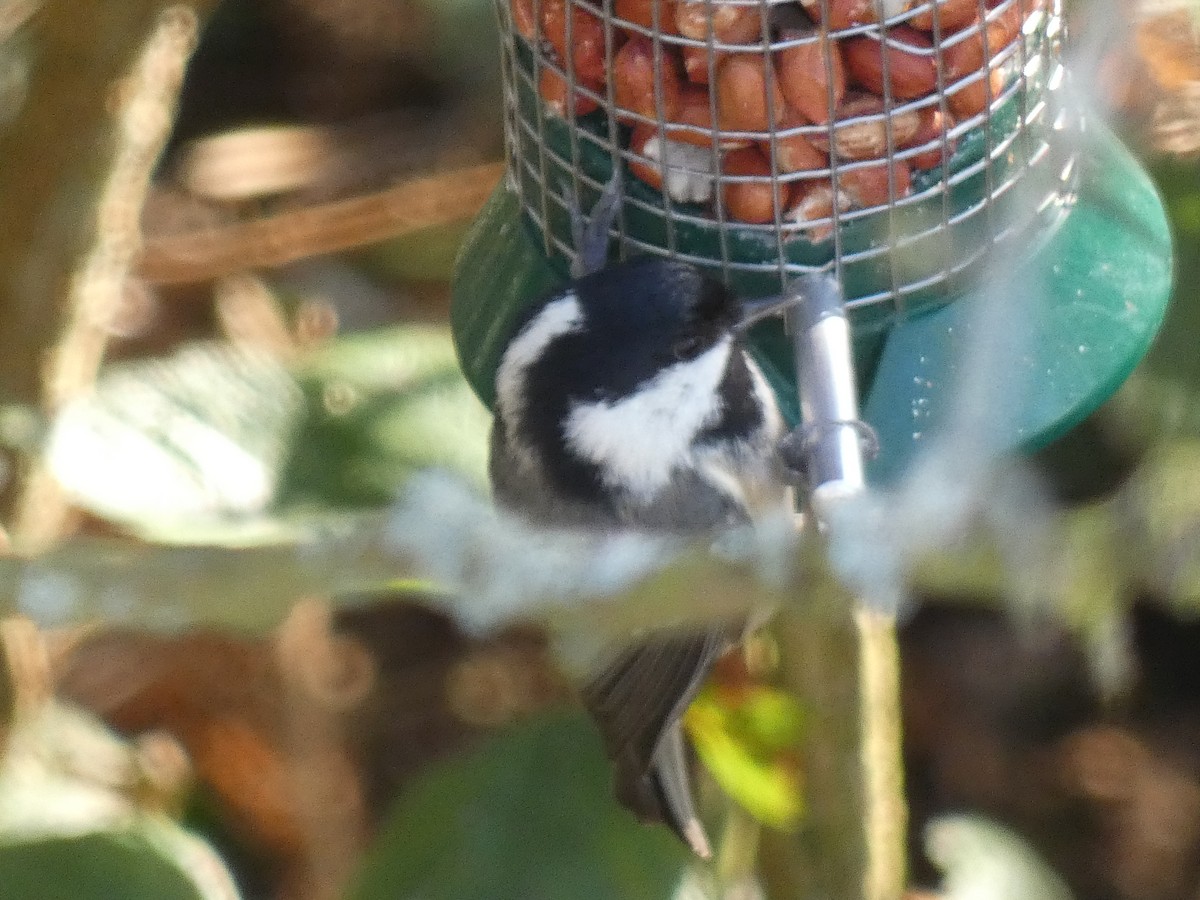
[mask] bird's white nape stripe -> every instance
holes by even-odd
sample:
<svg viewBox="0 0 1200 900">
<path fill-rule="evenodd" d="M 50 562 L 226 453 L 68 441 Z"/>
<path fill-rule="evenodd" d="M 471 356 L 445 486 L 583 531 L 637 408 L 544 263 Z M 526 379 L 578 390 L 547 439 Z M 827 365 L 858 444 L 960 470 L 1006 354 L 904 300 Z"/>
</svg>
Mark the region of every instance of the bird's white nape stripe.
<svg viewBox="0 0 1200 900">
<path fill-rule="evenodd" d="M 781 412 L 774 392 L 762 371 L 749 354 L 745 357 L 751 376 L 754 390 L 764 414 L 763 428 L 768 438 L 773 442 L 777 442 L 782 439 L 786 430 L 786 425 Z"/>
<path fill-rule="evenodd" d="M 526 373 L 529 366 L 540 359 L 548 345 L 558 338 L 582 327 L 585 317 L 575 292 L 568 292 L 550 302 L 530 320 L 507 347 L 497 370 L 496 381 L 496 407 L 509 418 L 514 420 L 520 416 L 524 402 Z"/>
<path fill-rule="evenodd" d="M 715 422 L 723 410 L 719 387 L 726 370 L 733 342 L 728 337 L 698 357 L 678 363 L 662 371 L 633 394 L 614 401 L 575 404 L 568 416 L 565 428 L 567 444 L 577 455 L 599 465 L 605 483 L 628 491 L 641 500 L 647 500 L 668 484 L 675 469 L 690 464 L 692 443 L 698 433 Z"/>
</svg>

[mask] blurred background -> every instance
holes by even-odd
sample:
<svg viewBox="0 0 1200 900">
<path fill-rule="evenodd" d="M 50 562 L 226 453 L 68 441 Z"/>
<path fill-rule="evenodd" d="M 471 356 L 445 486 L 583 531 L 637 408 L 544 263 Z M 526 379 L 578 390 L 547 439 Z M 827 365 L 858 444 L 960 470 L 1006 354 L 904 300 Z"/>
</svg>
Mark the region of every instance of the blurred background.
<svg viewBox="0 0 1200 900">
<path fill-rule="evenodd" d="M 7 896 L 228 896 L 234 885 L 245 897 L 733 897 L 692 865 L 666 835 L 637 828 L 609 799 L 606 766 L 535 626 L 469 635 L 427 603 L 428 585 L 400 585 L 346 534 L 382 512 L 414 471 L 438 465 L 483 489 L 488 416 L 459 375 L 446 323 L 453 257 L 472 216 L 499 178 L 503 147 L 495 15 L 491 0 L 228 0 L 181 6 L 137 0 L 0 0 L 0 526 L 7 755 L 0 786 L 0 879 Z M 921 847 L 922 824 L 944 811 L 973 810 L 1013 828 L 1086 900 L 1183 900 L 1200 896 L 1200 462 L 1200 10 L 1193 1 L 1074 2 L 1071 33 L 1101 48 L 1095 100 L 1159 185 L 1177 238 L 1177 292 L 1158 344 L 1113 402 L 1033 461 L 1054 499 L 1089 530 L 1091 554 L 1068 626 L 1029 635 L 974 583 L 928 589 L 901 629 L 912 883 L 932 888 L 939 876 Z M 759 824 L 764 869 L 803 815 L 803 776 L 791 752 L 804 710 L 773 685 L 772 648 L 758 646 L 723 664 L 690 723 L 706 760 Z M 1104 618 L 1120 678 L 1098 684 L 1094 646 L 1072 625 Z M 109 829 L 94 847 L 60 822 L 86 807 Z M 122 858 L 132 813 L 159 818 L 137 853 Z M 145 867 L 148 853 L 188 872 L 186 883 Z"/>
</svg>

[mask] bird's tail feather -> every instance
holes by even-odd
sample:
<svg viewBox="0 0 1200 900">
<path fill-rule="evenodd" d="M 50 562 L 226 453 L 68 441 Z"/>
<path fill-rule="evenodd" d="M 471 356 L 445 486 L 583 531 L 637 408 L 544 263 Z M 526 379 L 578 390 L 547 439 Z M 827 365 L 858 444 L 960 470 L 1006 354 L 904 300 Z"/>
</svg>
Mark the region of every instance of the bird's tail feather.
<svg viewBox="0 0 1200 900">
<path fill-rule="evenodd" d="M 680 720 L 718 657 L 742 629 L 738 628 L 715 627 L 693 632 L 659 633 L 618 653 L 582 690 L 583 699 L 598 726 L 615 769 L 615 791 L 620 802 L 646 822 L 663 822 L 701 857 L 709 854 L 709 845 L 692 801 L 690 752 Z"/>
<path fill-rule="evenodd" d="M 699 857 L 706 858 L 711 857 L 711 848 L 706 834 L 697 814 L 693 803 L 688 750 L 681 726 L 677 724 L 664 733 L 662 740 L 653 757 L 650 775 L 661 803 L 666 823 Z"/>
</svg>

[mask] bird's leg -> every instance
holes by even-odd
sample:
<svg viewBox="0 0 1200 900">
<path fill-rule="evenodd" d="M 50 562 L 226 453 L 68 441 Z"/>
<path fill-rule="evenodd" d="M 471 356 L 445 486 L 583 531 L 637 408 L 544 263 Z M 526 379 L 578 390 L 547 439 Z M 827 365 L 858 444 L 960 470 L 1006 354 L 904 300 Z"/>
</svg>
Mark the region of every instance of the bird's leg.
<svg viewBox="0 0 1200 900">
<path fill-rule="evenodd" d="M 584 216 L 579 208 L 578 196 L 574 194 L 569 198 L 569 209 L 573 241 L 576 255 L 571 268 L 572 278 L 578 278 L 603 269 L 607 261 L 609 233 L 620 207 L 620 173 L 615 171 L 602 190 L 588 217 Z"/>
</svg>

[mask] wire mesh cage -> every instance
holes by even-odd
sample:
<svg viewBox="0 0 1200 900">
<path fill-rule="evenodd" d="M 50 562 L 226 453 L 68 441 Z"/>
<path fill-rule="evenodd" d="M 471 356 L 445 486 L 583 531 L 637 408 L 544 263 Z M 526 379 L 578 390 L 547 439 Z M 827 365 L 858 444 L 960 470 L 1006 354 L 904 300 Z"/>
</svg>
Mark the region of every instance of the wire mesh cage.
<svg viewBox="0 0 1200 900">
<path fill-rule="evenodd" d="M 550 255 L 571 256 L 570 210 L 576 201 L 585 209 L 616 170 L 623 201 L 614 228 L 623 255 L 650 253 L 681 258 L 715 271 L 744 295 L 773 293 L 799 273 L 831 268 L 842 282 L 858 329 L 883 326 L 897 314 L 942 302 L 995 242 L 1049 218 L 1071 190 L 1073 111 L 1062 101 L 1061 16 L 1056 0 L 499 0 L 510 185 Z"/>
</svg>

